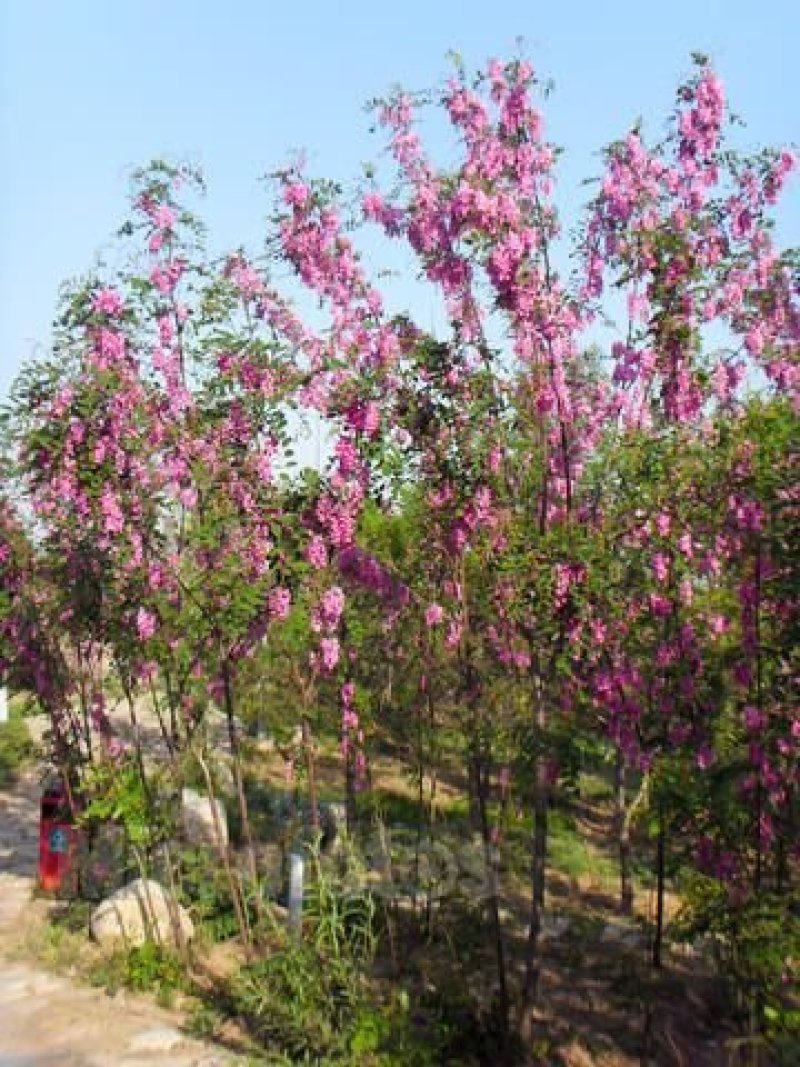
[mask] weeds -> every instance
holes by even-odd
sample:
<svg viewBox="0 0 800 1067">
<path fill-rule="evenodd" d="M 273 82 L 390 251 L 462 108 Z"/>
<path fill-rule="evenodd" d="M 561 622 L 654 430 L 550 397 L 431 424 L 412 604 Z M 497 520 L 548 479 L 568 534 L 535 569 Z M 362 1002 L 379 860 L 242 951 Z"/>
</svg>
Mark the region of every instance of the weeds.
<svg viewBox="0 0 800 1067">
<path fill-rule="evenodd" d="M 171 1007 L 177 992 L 187 992 L 189 987 L 184 968 L 179 958 L 169 951 L 151 942 L 141 946 L 107 955 L 93 963 L 88 976 L 92 985 L 104 987 L 111 994 L 122 988 L 140 992 L 153 992 L 160 1006 Z"/>
<path fill-rule="evenodd" d="M 15 709 L 12 703 L 11 716 L 6 722 L 0 723 L 0 789 L 7 789 L 12 785 L 21 771 L 34 754 L 35 748 L 24 720 L 15 713 Z"/>
</svg>

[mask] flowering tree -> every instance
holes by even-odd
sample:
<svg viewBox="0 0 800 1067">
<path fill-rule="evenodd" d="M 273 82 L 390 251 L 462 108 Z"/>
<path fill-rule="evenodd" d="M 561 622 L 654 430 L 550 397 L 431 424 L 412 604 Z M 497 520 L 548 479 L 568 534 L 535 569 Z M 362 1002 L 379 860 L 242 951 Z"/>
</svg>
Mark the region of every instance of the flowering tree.
<svg viewBox="0 0 800 1067">
<path fill-rule="evenodd" d="M 314 817 L 317 811 L 311 722 L 315 706 L 332 690 L 337 697 L 349 822 L 355 826 L 355 790 L 367 780 L 367 721 L 394 674 L 403 674 L 403 706 L 434 736 L 443 712 L 458 732 L 473 816 L 485 850 L 500 1029 L 506 1035 L 516 999 L 520 1029 L 530 1029 L 539 981 L 539 940 L 545 901 L 549 806 L 561 772 L 555 739 L 571 731 L 590 732 L 616 752 L 622 904 L 631 910 L 628 779 L 650 783 L 657 825 L 659 901 L 663 900 L 669 825 L 691 830 L 699 864 L 745 895 L 786 880 L 786 836 L 795 824 L 797 724 L 788 701 L 796 617 L 789 605 L 794 494 L 786 455 L 797 404 L 797 259 L 775 248 L 770 217 L 794 161 L 788 151 L 743 158 L 726 147 L 723 86 L 700 56 L 663 141 L 649 146 L 639 127 L 608 149 L 599 189 L 567 249 L 554 201 L 556 150 L 546 139 L 530 64 L 493 62 L 472 81 L 461 68 L 436 98 L 399 93 L 375 105 L 389 148 L 388 176 L 376 170 L 352 220 L 335 188 L 293 165 L 278 173 L 269 253 L 320 306 L 312 327 L 274 284 L 267 266 L 238 252 L 214 263 L 203 251 L 200 226 L 180 198 L 197 176 L 160 164 L 138 175 L 128 236 L 140 239 L 131 267 L 77 286 L 66 302 L 54 361 L 32 369 L 16 389 L 16 480 L 30 518 L 28 537 L 6 503 L 0 511 L 0 633 L 3 659 L 22 661 L 84 786 L 87 767 L 134 768 L 151 797 L 138 717 L 142 698 L 152 705 L 176 781 L 188 750 L 205 759 L 197 744 L 212 701 L 225 713 L 252 888 L 261 900 L 238 749 L 237 717 L 245 668 L 290 618 L 303 645 L 292 662 Z M 519 996 L 511 986 L 500 904 L 501 812 L 513 786 L 532 817 L 525 973 Z M 409 313 L 393 315 L 360 256 L 353 230 L 368 223 L 410 254 L 443 310 L 443 329 L 424 330 Z M 325 469 L 297 475 L 291 467 L 291 428 L 308 415 L 322 424 L 331 444 Z M 444 169 L 425 150 L 418 126 L 427 103 L 442 107 L 457 138 L 457 159 Z M 128 752 L 107 714 L 112 677 L 124 696 L 136 745 Z M 729 820 L 711 801 L 713 775 L 733 766 L 739 807 Z M 245 895 L 229 853 L 222 852 L 243 935 L 251 938 Z M 418 779 L 437 751 L 417 733 Z M 384 660 L 370 662 L 365 632 L 383 640 Z M 574 270 L 570 278 L 555 268 L 564 251 Z M 409 524 L 400 547 L 385 532 Z M 747 398 L 757 387 L 770 397 L 762 407 Z M 661 921 L 653 960 L 660 963 Z"/>
</svg>

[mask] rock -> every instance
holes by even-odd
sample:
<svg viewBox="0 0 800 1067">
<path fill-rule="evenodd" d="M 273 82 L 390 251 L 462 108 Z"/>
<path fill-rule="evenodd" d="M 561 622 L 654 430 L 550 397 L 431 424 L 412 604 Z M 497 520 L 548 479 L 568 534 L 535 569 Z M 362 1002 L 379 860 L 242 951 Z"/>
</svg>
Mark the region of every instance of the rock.
<svg viewBox="0 0 800 1067">
<path fill-rule="evenodd" d="M 541 921 L 541 928 L 539 937 L 541 942 L 558 940 L 566 933 L 570 926 L 570 921 L 567 916 L 557 915 L 544 915 Z"/>
<path fill-rule="evenodd" d="M 93 938 L 101 944 L 124 943 L 126 947 L 139 947 L 149 940 L 166 945 L 174 945 L 176 941 L 176 931 L 173 925 L 173 914 L 184 940 L 189 941 L 194 935 L 194 928 L 190 916 L 179 904 L 171 903 L 169 893 L 157 881 L 138 879 L 116 892 L 99 904 L 90 917 L 90 930 Z"/>
<path fill-rule="evenodd" d="M 619 944 L 626 948 L 634 949 L 640 946 L 644 940 L 642 931 L 636 926 L 630 923 L 622 922 L 611 922 L 604 926 L 600 939 L 604 943 L 614 943 Z"/>
<path fill-rule="evenodd" d="M 185 1036 L 179 1031 L 171 1027 L 157 1027 L 136 1034 L 129 1043 L 129 1051 L 137 1053 L 150 1053 L 169 1052 L 185 1042 Z"/>
<path fill-rule="evenodd" d="M 269 901 L 269 907 L 276 921 L 284 925 L 288 925 L 289 917 L 289 909 L 275 901 Z"/>
<path fill-rule="evenodd" d="M 183 831 L 186 839 L 189 844 L 218 848 L 220 834 L 224 845 L 228 844 L 228 827 L 226 811 L 220 800 L 206 796 L 188 788 L 183 788 L 181 798 Z M 214 813 L 216 809 L 216 821 Z M 219 825 L 217 830 L 217 820 Z"/>
<path fill-rule="evenodd" d="M 560 1051 L 560 1060 L 564 1065 L 564 1067 L 594 1067 L 596 1061 L 592 1055 L 576 1041 L 572 1041 L 571 1043 Z"/>
<path fill-rule="evenodd" d="M 347 824 L 347 811 L 345 803 L 335 802 L 328 802 L 325 806 L 330 815 L 331 820 L 336 831 L 345 831 Z"/>
<path fill-rule="evenodd" d="M 236 790 L 236 784 L 232 764 L 230 758 L 226 754 L 220 753 L 212 768 L 212 780 L 217 790 L 226 796 L 234 797 Z"/>
<path fill-rule="evenodd" d="M 49 716 L 40 713 L 39 715 L 27 716 L 23 720 L 26 726 L 32 742 L 39 747 L 44 747 L 46 736 L 52 730 L 52 725 Z"/>
</svg>

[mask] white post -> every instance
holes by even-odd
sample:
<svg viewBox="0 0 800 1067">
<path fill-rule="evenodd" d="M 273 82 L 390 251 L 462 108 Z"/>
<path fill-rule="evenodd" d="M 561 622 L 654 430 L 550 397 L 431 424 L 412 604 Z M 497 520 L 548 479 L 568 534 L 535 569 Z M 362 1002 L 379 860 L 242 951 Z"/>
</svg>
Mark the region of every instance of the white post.
<svg viewBox="0 0 800 1067">
<path fill-rule="evenodd" d="M 4 687 L 0 687 L 0 723 L 7 722 L 9 717 L 8 704 L 8 690 Z"/>
<path fill-rule="evenodd" d="M 291 931 L 296 934 L 300 933 L 302 924 L 303 887 L 304 879 L 304 859 L 301 854 L 292 852 L 290 856 L 289 914 L 289 923 Z"/>
</svg>

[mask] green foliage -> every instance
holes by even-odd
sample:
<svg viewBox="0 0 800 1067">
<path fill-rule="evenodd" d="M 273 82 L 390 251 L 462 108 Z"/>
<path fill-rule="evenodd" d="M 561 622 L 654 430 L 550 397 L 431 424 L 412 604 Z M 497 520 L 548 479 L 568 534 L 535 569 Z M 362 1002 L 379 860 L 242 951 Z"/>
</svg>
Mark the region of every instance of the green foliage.
<svg viewBox="0 0 800 1067">
<path fill-rule="evenodd" d="M 162 1006 L 170 1006 L 176 992 L 188 990 L 188 982 L 183 964 L 178 957 L 168 950 L 150 941 L 141 946 L 111 954 L 95 964 L 89 976 L 93 985 L 103 986 L 110 994 L 122 988 L 140 992 L 153 992 Z"/>
<path fill-rule="evenodd" d="M 34 755 L 35 748 L 26 725 L 12 710 L 7 722 L 0 723 L 0 788 L 5 789 L 12 785 L 18 774 L 28 761 Z"/>
<path fill-rule="evenodd" d="M 711 944 L 715 961 L 736 1009 L 741 1013 L 743 1021 L 750 1023 L 755 1015 L 757 1025 L 780 1046 L 800 1042 L 800 1003 L 797 998 L 798 964 L 800 957 L 800 899 L 788 900 L 785 895 L 764 893 L 740 903 L 731 898 L 730 892 L 716 879 L 693 873 L 684 880 L 682 909 L 674 929 L 674 936 L 682 941 L 704 937 Z"/>
<path fill-rule="evenodd" d="M 439 1058 L 440 1037 L 414 1023 L 407 994 L 401 991 L 384 1002 L 342 962 L 320 956 L 312 946 L 300 943 L 288 946 L 267 959 L 243 969 L 233 986 L 233 999 L 237 1011 L 263 1046 L 267 1064 L 313 1064 L 328 1067 L 431 1067 L 454 1060 Z M 214 1021 L 202 1016 L 207 1025 Z"/>
<path fill-rule="evenodd" d="M 324 959 L 310 945 L 298 944 L 243 969 L 235 984 L 233 992 L 238 1012 L 245 1016 L 252 1031 L 267 1048 L 276 1050 L 302 1063 L 343 1054 L 346 1048 L 346 1035 L 352 1028 L 359 1000 L 358 977 L 344 961 Z"/>
<path fill-rule="evenodd" d="M 370 1005 L 367 970 L 375 949 L 375 906 L 369 893 L 346 892 L 342 876 L 322 862 L 318 850 L 311 850 L 310 883 L 304 909 L 303 940 L 287 940 L 275 954 L 243 968 L 235 980 L 232 993 L 237 1012 L 247 1019 L 249 1027 L 269 1051 L 293 1058 L 291 1062 L 347 1063 L 353 1041 L 361 1052 L 374 1051 L 371 1042 L 380 1040 L 379 1027 L 364 1021 Z M 373 1062 L 362 1059 L 353 1062 Z"/>
<path fill-rule="evenodd" d="M 131 845 L 141 855 L 151 853 L 157 844 L 166 839 L 172 827 L 175 805 L 170 805 L 166 797 L 159 794 L 157 775 L 145 782 L 135 761 L 131 759 L 118 764 L 97 763 L 86 771 L 83 790 L 86 803 L 81 816 L 82 823 L 87 826 L 111 822 L 122 826 Z"/>
<path fill-rule="evenodd" d="M 376 947 L 376 905 L 369 891 L 346 888 L 356 881 L 349 875 L 358 873 L 348 869 L 336 871 L 324 865 L 318 849 L 313 849 L 311 853 L 312 863 L 312 875 L 304 903 L 304 915 L 307 919 L 309 930 L 308 937 L 318 953 L 326 959 L 346 959 L 354 964 L 368 963 L 374 955 Z"/>
<path fill-rule="evenodd" d="M 236 935 L 239 929 L 236 913 L 231 899 L 230 888 L 218 861 L 209 849 L 183 849 L 179 854 L 177 875 L 181 903 L 190 909 L 193 917 L 212 941 L 224 941 Z"/>
</svg>

